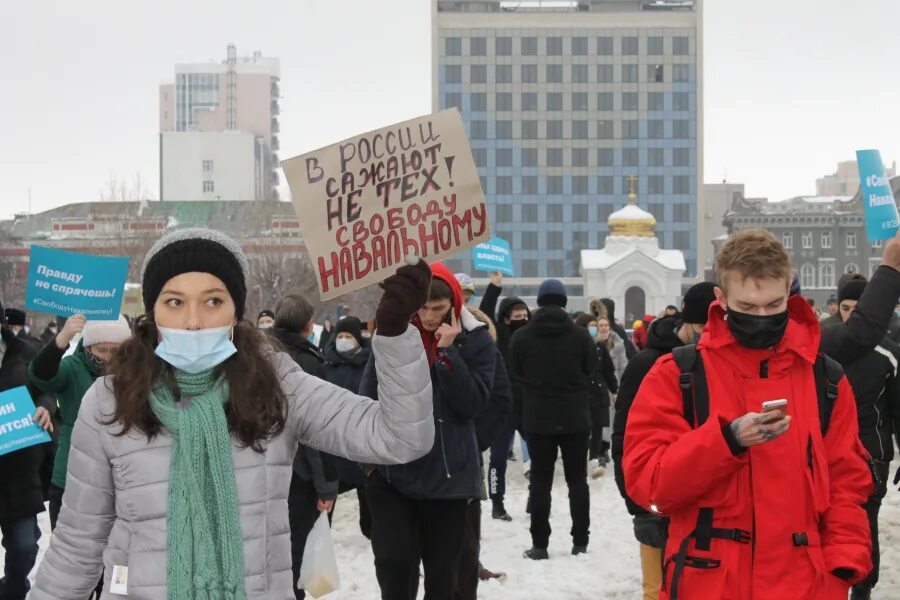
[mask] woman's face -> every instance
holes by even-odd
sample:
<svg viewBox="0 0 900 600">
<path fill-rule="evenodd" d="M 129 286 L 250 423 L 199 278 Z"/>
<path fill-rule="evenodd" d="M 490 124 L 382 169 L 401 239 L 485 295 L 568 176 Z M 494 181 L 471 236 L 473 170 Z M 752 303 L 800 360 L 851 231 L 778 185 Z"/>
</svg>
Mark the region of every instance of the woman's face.
<svg viewBox="0 0 900 600">
<path fill-rule="evenodd" d="M 609 334 L 610 330 L 610 325 L 608 320 L 604 319 L 600 319 L 598 322 L 598 331 L 600 335 L 605 335 Z"/>
<path fill-rule="evenodd" d="M 117 343 L 104 343 L 106 342 L 94 344 L 86 349 L 98 358 L 104 361 L 109 362 L 120 345 Z"/>
<path fill-rule="evenodd" d="M 235 304 L 224 283 L 216 277 L 207 273 L 192 272 L 179 275 L 169 280 L 164 286 L 154 306 L 154 316 L 157 326 L 172 329 L 197 330 L 210 329 L 234 325 L 236 323 Z"/>
</svg>

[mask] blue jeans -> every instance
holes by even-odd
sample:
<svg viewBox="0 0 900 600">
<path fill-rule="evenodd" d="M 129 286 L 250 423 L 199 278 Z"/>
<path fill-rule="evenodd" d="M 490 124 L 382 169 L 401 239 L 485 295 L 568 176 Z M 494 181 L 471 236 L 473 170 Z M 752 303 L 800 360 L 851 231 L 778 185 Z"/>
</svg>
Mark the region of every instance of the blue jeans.
<svg viewBox="0 0 900 600">
<path fill-rule="evenodd" d="M 37 523 L 37 515 L 17 520 L 0 522 L 0 531 L 2 531 L 2 545 L 5 550 L 5 564 L 4 577 L 0 582 L 0 600 L 24 600 L 31 587 L 28 579 L 28 575 L 34 566 L 38 552 L 38 543 L 41 533 Z"/>
</svg>

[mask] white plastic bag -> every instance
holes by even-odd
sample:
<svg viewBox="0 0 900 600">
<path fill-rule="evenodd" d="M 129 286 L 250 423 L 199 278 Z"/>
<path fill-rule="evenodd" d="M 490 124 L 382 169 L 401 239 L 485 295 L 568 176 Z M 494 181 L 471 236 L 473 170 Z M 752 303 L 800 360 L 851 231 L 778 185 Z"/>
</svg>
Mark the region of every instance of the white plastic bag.
<svg viewBox="0 0 900 600">
<path fill-rule="evenodd" d="M 297 588 L 305 590 L 309 594 L 316 599 L 340 588 L 340 579 L 331 531 L 327 512 L 321 512 L 306 541 Z"/>
</svg>

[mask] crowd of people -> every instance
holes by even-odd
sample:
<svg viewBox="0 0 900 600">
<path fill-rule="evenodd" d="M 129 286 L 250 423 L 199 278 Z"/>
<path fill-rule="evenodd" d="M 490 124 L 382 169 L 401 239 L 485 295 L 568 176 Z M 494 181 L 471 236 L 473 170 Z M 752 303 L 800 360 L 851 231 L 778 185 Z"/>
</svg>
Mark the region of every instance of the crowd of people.
<svg viewBox="0 0 900 600">
<path fill-rule="evenodd" d="M 0 391 L 26 385 L 36 405 L 35 422 L 55 435 L 53 442 L 0 456 L 0 520 L 6 565 L 0 600 L 112 598 L 224 600 L 305 598 L 298 586 L 308 536 L 322 512 L 330 516 L 343 493 L 356 494 L 361 532 L 371 543 L 378 585 L 385 600 L 414 600 L 422 586 L 426 600 L 476 599 L 479 582 L 503 576 L 480 563 L 482 501 L 491 501 L 490 519 L 513 522 L 504 502 L 517 433 L 527 486 L 531 540 L 522 560 L 551 560 L 551 494 L 559 458 L 568 492 L 572 556 L 590 552 L 590 478 L 603 478 L 611 467 L 633 525 L 645 600 L 708 598 L 740 600 L 870 598 L 879 576 L 878 515 L 900 426 L 900 237 L 885 244 L 882 264 L 869 279 L 854 273 L 841 279 L 828 315 L 819 315 L 797 284 L 787 252 L 771 234 L 756 229 L 732 235 L 717 255 L 717 281 L 698 283 L 656 315 L 646 315 L 627 332 L 610 298 L 598 298 L 574 313 L 566 287 L 554 278 L 541 283 L 534 306 L 505 291 L 499 273 L 480 294 L 470 276 L 413 258 L 382 284 L 383 295 L 371 323 L 346 314 L 317 328 L 314 306 L 302 295 L 288 294 L 250 323 L 245 318 L 249 266 L 236 242 L 215 231 L 191 228 L 165 236 L 148 252 L 141 271 L 145 315 L 133 321 L 89 321 L 79 315 L 49 324 L 38 339 L 30 336 L 25 312 L 3 310 Z M 32 584 L 27 576 L 35 565 L 44 503 L 49 505 L 52 538 Z"/>
</svg>

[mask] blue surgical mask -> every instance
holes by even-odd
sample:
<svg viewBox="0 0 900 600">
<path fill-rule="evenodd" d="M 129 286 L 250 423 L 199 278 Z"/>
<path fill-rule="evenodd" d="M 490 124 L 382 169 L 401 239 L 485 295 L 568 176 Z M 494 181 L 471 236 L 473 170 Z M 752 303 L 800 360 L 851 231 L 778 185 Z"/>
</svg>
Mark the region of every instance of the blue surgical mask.
<svg viewBox="0 0 900 600">
<path fill-rule="evenodd" d="M 200 373 L 218 366 L 238 351 L 232 341 L 232 326 L 226 326 L 218 328 L 193 331 L 180 329 L 158 328 L 162 340 L 158 345 L 155 354 L 176 369 L 192 374 Z"/>
<path fill-rule="evenodd" d="M 592 338 L 596 338 L 598 335 L 598 328 L 594 326 L 595 327 L 588 327 L 588 331 L 590 335 Z"/>
</svg>

